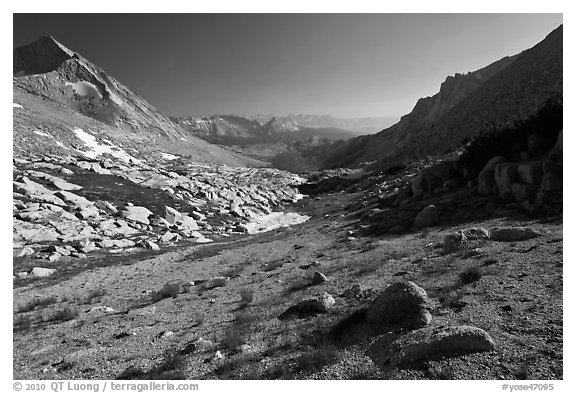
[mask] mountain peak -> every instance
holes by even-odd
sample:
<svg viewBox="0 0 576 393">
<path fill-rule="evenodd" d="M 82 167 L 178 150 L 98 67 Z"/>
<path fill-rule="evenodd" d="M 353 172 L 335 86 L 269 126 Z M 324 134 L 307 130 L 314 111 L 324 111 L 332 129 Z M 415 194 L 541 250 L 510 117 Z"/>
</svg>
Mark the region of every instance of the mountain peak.
<svg viewBox="0 0 576 393">
<path fill-rule="evenodd" d="M 52 36 L 42 36 L 32 43 L 15 49 L 14 54 L 13 72 L 14 76 L 21 76 L 26 75 L 47 73 L 56 70 L 65 61 L 74 57 L 79 57 L 76 53 L 59 42 Z"/>
</svg>

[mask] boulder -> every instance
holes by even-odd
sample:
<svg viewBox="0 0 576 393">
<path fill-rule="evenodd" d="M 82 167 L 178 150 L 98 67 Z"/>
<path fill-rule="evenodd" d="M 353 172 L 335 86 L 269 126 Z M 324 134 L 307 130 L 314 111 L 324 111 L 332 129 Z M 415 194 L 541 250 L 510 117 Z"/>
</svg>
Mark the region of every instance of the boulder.
<svg viewBox="0 0 576 393">
<path fill-rule="evenodd" d="M 502 156 L 495 156 L 487 162 L 482 170 L 483 171 L 494 171 L 496 166 L 499 164 L 507 162 L 506 158 Z"/>
<path fill-rule="evenodd" d="M 494 341 L 487 332 L 477 327 L 463 325 L 461 326 L 448 326 L 428 327 L 406 333 L 390 343 L 390 338 L 385 336 L 377 340 L 368 350 L 368 354 L 379 367 L 389 368 L 423 361 L 434 360 L 480 352 L 491 351 L 495 349 Z"/>
<path fill-rule="evenodd" d="M 57 188 L 64 191 L 73 191 L 80 190 L 84 187 L 78 186 L 80 185 L 73 184 L 63 180 L 56 177 L 51 177 L 50 182 Z"/>
<path fill-rule="evenodd" d="M 26 222 L 17 219 L 13 219 L 13 239 L 15 243 L 21 241 L 27 243 L 35 243 L 56 241 L 61 235 L 52 227 L 44 226 L 44 225 Z"/>
<path fill-rule="evenodd" d="M 511 188 L 511 192 L 513 199 L 517 202 L 526 201 L 524 200 L 532 201 L 535 197 L 538 189 L 537 185 L 528 184 L 524 183 L 518 183 L 513 183 Z"/>
<path fill-rule="evenodd" d="M 182 214 L 181 219 L 181 223 L 179 227 L 180 230 L 186 234 L 189 234 L 199 229 L 199 227 L 194 219 L 189 216 L 186 214 Z"/>
<path fill-rule="evenodd" d="M 563 188 L 563 180 L 561 175 L 558 175 L 552 172 L 549 172 L 544 175 L 540 184 L 541 190 L 548 192 L 553 191 L 559 190 Z"/>
<path fill-rule="evenodd" d="M 312 276 L 311 280 L 311 284 L 314 285 L 321 284 L 329 280 L 327 278 L 324 274 L 320 273 L 322 272 L 315 271 Z"/>
<path fill-rule="evenodd" d="M 429 205 L 422 210 L 416 217 L 414 221 L 415 228 L 424 228 L 432 226 L 436 224 L 439 218 L 439 211 L 435 205 Z"/>
<path fill-rule="evenodd" d="M 423 174 L 421 173 L 414 177 L 414 178 L 411 183 L 411 189 L 414 196 L 415 197 L 419 197 L 423 195 L 428 189 L 427 188 L 427 183 L 425 178 Z"/>
<path fill-rule="evenodd" d="M 34 267 L 30 273 L 29 275 L 35 277 L 47 277 L 55 273 L 56 269 L 45 268 L 39 267 Z"/>
<path fill-rule="evenodd" d="M 441 183 L 451 180 L 458 176 L 457 163 L 450 161 L 437 164 L 427 168 L 424 171 L 427 181 L 431 184 L 436 182 Z"/>
<path fill-rule="evenodd" d="M 202 287 L 205 289 L 210 289 L 218 287 L 222 287 L 225 286 L 229 278 L 229 277 L 220 276 L 218 277 L 214 277 L 207 280 L 203 283 Z"/>
<path fill-rule="evenodd" d="M 277 318 L 282 321 L 287 320 L 304 318 L 328 312 L 328 311 L 335 303 L 334 298 L 329 293 L 325 292 L 324 293 L 315 297 L 301 301 L 295 305 L 290 307 Z"/>
<path fill-rule="evenodd" d="M 175 209 L 171 207 L 167 206 L 165 206 L 165 220 L 171 225 L 173 225 L 182 220 L 182 214 Z"/>
<path fill-rule="evenodd" d="M 154 251 L 159 251 L 160 249 L 160 247 L 155 243 L 149 240 L 145 240 L 141 243 L 143 247 Z"/>
<path fill-rule="evenodd" d="M 43 186 L 37 183 L 33 182 L 28 179 L 24 177 L 23 179 L 24 183 L 13 181 L 13 190 L 23 194 L 34 200 L 45 202 L 60 206 L 66 206 L 66 203 L 61 199 L 56 196 L 49 190 Z"/>
<path fill-rule="evenodd" d="M 510 228 L 501 228 L 493 229 L 490 233 L 490 237 L 492 240 L 499 241 L 508 242 L 521 241 L 535 238 L 541 236 L 541 233 L 536 231 L 531 228 L 525 227 L 512 227 Z"/>
<path fill-rule="evenodd" d="M 121 213 L 123 217 L 129 220 L 148 225 L 149 223 L 148 217 L 153 214 L 151 211 L 144 207 L 140 206 L 126 206 Z"/>
<path fill-rule="evenodd" d="M 96 202 L 95 200 L 95 206 L 102 211 L 109 214 L 117 214 L 118 211 L 115 206 L 110 203 L 111 202 L 101 200 L 97 200 Z"/>
<path fill-rule="evenodd" d="M 77 208 L 79 209 L 75 212 L 77 217 L 85 220 L 91 218 L 95 218 L 99 217 L 100 211 L 96 206 L 92 205 L 87 205 L 89 206 L 84 206 Z"/>
<path fill-rule="evenodd" d="M 366 313 L 366 321 L 371 324 L 381 326 L 384 328 L 402 328 L 413 329 L 427 325 L 431 319 L 428 309 L 430 305 L 430 301 L 424 289 L 420 287 L 412 282 L 397 282 L 387 287 L 369 306 Z"/>
<path fill-rule="evenodd" d="M 512 194 L 512 185 L 518 178 L 517 167 L 519 166 L 515 163 L 502 163 L 496 165 L 495 170 L 495 181 L 499 191 L 500 196 L 505 199 L 509 198 Z"/>
<path fill-rule="evenodd" d="M 542 162 L 540 161 L 533 161 L 519 164 L 517 169 L 520 180 L 525 183 L 532 185 L 538 185 L 543 177 Z"/>
<path fill-rule="evenodd" d="M 474 227 L 463 230 L 462 233 L 466 238 L 468 240 L 480 240 L 487 239 L 491 236 L 488 230 L 484 228 L 480 227 Z"/>
<path fill-rule="evenodd" d="M 443 250 L 444 254 L 448 254 L 457 251 L 463 247 L 467 240 L 466 236 L 461 231 L 446 235 L 443 241 Z"/>
<path fill-rule="evenodd" d="M 68 191 L 59 191 L 54 194 L 69 204 L 73 205 L 76 207 L 81 208 L 89 206 L 93 206 L 93 202 L 92 202 L 85 198 L 81 196 L 75 194 Z"/>
<path fill-rule="evenodd" d="M 132 240 L 128 239 L 104 239 L 100 241 L 99 240 L 98 245 L 103 248 L 110 248 L 114 247 L 121 248 L 133 247 L 136 243 Z"/>
</svg>

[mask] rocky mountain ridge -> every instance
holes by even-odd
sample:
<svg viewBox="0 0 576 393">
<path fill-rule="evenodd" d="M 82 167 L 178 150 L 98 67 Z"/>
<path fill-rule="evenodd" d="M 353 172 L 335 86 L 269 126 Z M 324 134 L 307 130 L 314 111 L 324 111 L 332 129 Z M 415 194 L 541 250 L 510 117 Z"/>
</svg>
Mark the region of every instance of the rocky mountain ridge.
<svg viewBox="0 0 576 393">
<path fill-rule="evenodd" d="M 190 157 L 198 162 L 234 165 L 266 166 L 266 164 L 218 148 L 188 134 L 159 112 L 149 103 L 85 58 L 61 44 L 52 37 L 43 37 L 31 44 L 14 50 L 13 100 L 14 104 L 14 155 L 25 155 L 30 152 L 67 154 L 84 150 L 82 142 L 72 130 L 79 128 L 94 134 L 100 143 L 107 143 L 126 150 L 130 149 L 141 158 L 149 154 L 158 155 L 158 147 L 166 153 Z"/>
<path fill-rule="evenodd" d="M 378 162 L 377 166 L 384 169 L 405 164 L 415 158 L 456 148 L 464 142 L 480 134 L 497 130 L 516 121 L 526 119 L 543 107 L 548 100 L 557 99 L 562 93 L 562 25 L 539 43 L 518 55 L 502 59 L 482 69 L 469 74 L 450 77 L 444 82 L 439 93 L 432 97 L 419 100 L 412 112 L 401 119 L 397 124 L 375 135 L 363 136 L 328 146 L 321 153 L 325 158 L 325 167 L 356 166 L 370 162 Z"/>
</svg>

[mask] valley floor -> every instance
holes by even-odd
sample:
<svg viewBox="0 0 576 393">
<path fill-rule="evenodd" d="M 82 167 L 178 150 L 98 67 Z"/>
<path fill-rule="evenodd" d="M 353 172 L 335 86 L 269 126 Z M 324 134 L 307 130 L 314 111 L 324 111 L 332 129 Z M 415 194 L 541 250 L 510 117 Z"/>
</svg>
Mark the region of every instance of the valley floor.
<svg viewBox="0 0 576 393">
<path fill-rule="evenodd" d="M 527 221 L 521 218 L 494 218 L 452 226 L 435 227 L 412 233 L 374 237 L 357 237 L 354 217 L 344 210 L 359 194 L 337 193 L 300 200 L 292 209 L 312 217 L 306 223 L 261 234 L 240 236 L 227 242 L 178 247 L 162 252 L 150 252 L 123 263 L 112 260 L 99 264 L 96 256 L 88 258 L 86 268 L 63 275 L 27 281 L 14 287 L 14 379 L 438 379 L 563 379 L 563 256 L 562 221 Z M 335 341 L 330 333 L 341 319 L 368 304 L 392 282 L 410 280 L 425 289 L 433 303 L 431 325 L 472 325 L 485 330 L 495 342 L 495 350 L 387 369 L 379 367 L 367 350 L 377 338 L 352 334 L 353 340 Z M 537 238 L 517 242 L 475 241 L 462 251 L 445 255 L 440 246 L 445 234 L 472 227 L 504 227 L 528 226 L 544 234 Z M 326 313 L 299 319 L 279 321 L 278 316 L 302 299 L 326 292 L 332 295 L 336 303 Z M 328 281 L 311 286 L 311 274 L 317 271 L 326 275 Z M 353 297 L 346 290 L 356 283 L 363 289 Z M 228 277 L 214 282 L 213 288 L 206 284 L 214 277 Z M 474 272 L 475 276 L 467 280 L 464 272 Z M 52 317 L 32 318 L 39 314 Z"/>
</svg>

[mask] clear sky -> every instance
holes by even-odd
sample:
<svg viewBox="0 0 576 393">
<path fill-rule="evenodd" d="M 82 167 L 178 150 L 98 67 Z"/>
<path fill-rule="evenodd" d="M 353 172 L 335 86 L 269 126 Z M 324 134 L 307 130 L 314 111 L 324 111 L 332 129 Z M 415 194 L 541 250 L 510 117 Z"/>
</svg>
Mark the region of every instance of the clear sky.
<svg viewBox="0 0 576 393">
<path fill-rule="evenodd" d="M 288 113 L 327 114 L 337 117 L 398 117 L 411 111 L 418 98 L 435 94 L 446 76 L 475 70 L 501 58 L 532 47 L 563 22 L 561 14 L 40 14 L 14 14 L 14 47 L 29 43 L 42 35 L 52 35 L 63 44 L 92 61 L 168 115 L 223 113 L 249 114 L 272 113 L 283 115 Z"/>
</svg>

